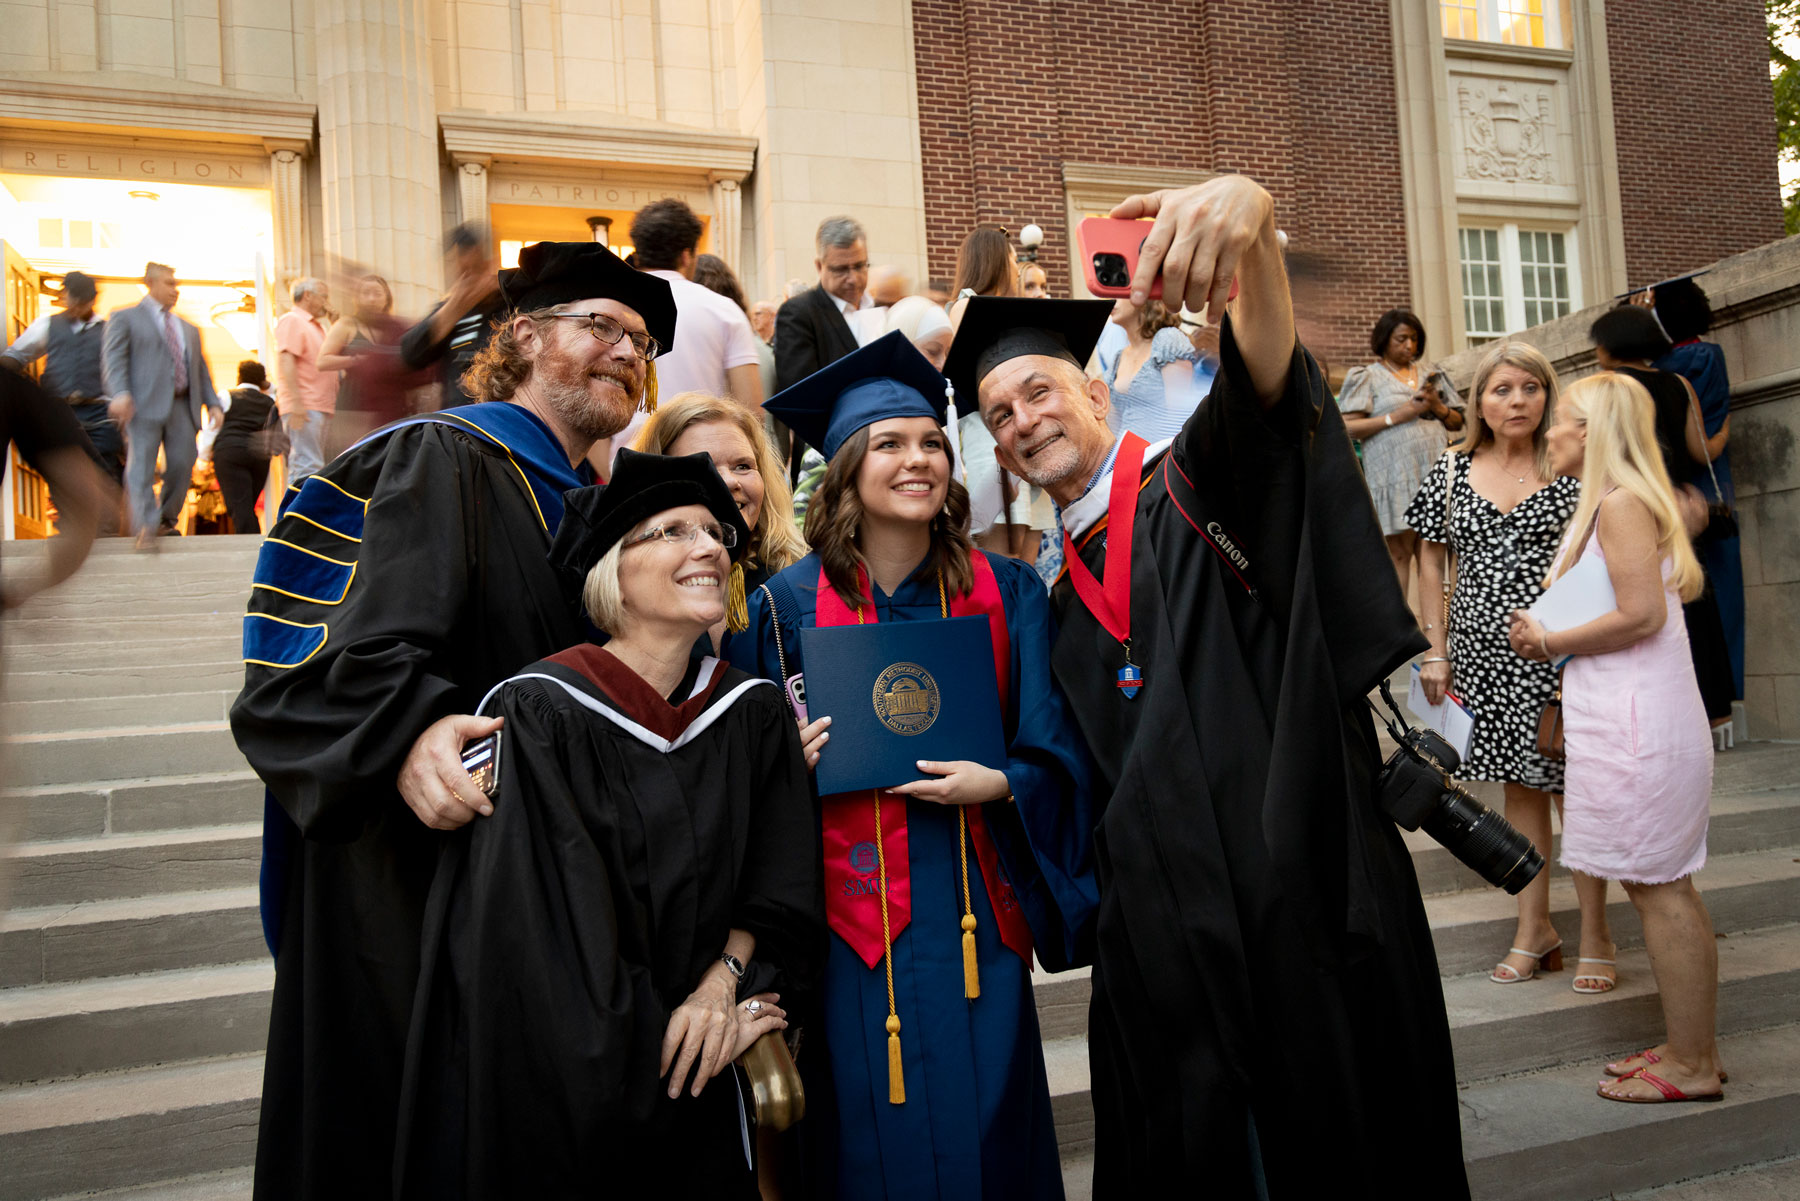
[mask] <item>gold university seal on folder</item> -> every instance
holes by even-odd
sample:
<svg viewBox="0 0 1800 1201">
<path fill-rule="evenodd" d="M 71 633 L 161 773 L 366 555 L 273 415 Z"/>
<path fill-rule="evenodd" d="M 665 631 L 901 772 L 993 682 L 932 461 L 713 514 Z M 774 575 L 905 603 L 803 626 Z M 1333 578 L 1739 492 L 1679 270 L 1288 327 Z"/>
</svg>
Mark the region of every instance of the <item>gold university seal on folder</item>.
<svg viewBox="0 0 1800 1201">
<path fill-rule="evenodd" d="M 929 672 L 919 665 L 911 662 L 899 662 L 889 666 L 877 677 L 873 690 L 873 706 L 876 716 L 888 729 L 903 736 L 911 736 L 923 733 L 935 722 L 941 707 L 941 697 L 938 686 Z"/>
</svg>

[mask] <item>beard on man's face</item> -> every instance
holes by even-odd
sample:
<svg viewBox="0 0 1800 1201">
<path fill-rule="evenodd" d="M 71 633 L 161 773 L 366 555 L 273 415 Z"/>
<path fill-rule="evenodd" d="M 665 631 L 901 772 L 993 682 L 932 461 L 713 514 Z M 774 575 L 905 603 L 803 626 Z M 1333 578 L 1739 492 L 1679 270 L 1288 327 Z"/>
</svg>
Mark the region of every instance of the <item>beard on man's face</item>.
<svg viewBox="0 0 1800 1201">
<path fill-rule="evenodd" d="M 538 394 L 573 431 L 596 440 L 613 436 L 628 425 L 641 400 L 644 384 L 642 376 L 617 362 L 605 359 L 587 362 L 556 344 L 546 345 L 534 361 L 530 380 Z"/>
<path fill-rule="evenodd" d="M 1081 453 L 1076 441 L 1065 427 L 1051 422 L 1041 422 L 1027 443 L 1014 445 L 1014 456 L 1019 462 L 1018 474 L 1035 486 L 1048 487 L 1062 482 L 1080 467 Z"/>
</svg>

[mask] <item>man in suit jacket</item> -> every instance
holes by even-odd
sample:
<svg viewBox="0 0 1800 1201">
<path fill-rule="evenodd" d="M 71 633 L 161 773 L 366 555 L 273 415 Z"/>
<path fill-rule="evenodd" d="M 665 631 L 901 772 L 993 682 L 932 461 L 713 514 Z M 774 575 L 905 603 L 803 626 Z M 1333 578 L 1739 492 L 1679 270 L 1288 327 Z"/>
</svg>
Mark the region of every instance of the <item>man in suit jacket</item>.
<svg viewBox="0 0 1800 1201">
<path fill-rule="evenodd" d="M 223 408 L 210 380 L 197 327 L 173 314 L 180 293 L 173 268 L 154 262 L 147 264 L 143 282 L 148 294 L 139 304 L 114 310 L 107 321 L 104 348 L 104 378 L 114 416 L 124 427 L 128 444 L 125 485 L 139 550 L 154 549 L 157 533 L 173 531 L 186 497 L 197 452 L 196 442 L 206 408 L 222 415 Z M 160 507 L 152 489 L 159 446 L 164 454 L 164 479 Z"/>
<path fill-rule="evenodd" d="M 857 349 L 857 341 L 848 323 L 849 314 L 874 305 L 866 291 L 869 269 L 865 232 L 859 223 L 845 215 L 828 218 L 819 225 L 816 241 L 819 285 L 787 300 L 777 313 L 775 343 L 777 392 L 786 388 Z"/>
</svg>

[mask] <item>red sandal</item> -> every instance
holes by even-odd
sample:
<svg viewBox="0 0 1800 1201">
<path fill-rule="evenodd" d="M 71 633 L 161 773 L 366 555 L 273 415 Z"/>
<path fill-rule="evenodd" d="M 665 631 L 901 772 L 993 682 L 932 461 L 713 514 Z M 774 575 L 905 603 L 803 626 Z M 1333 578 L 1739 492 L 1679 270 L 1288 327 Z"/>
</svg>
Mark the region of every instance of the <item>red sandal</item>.
<svg viewBox="0 0 1800 1201">
<path fill-rule="evenodd" d="M 1602 1082 L 1597 1088 L 1597 1094 L 1605 1099 L 1624 1103 L 1647 1104 L 1658 1104 L 1672 1102 L 1715 1102 L 1724 1100 L 1723 1092 L 1690 1095 L 1645 1069 L 1640 1069 L 1617 1078 L 1617 1081 L 1640 1079 L 1650 1084 L 1661 1094 L 1660 1098 L 1648 1098 L 1619 1096 L 1604 1091 L 1613 1081 Z"/>
<path fill-rule="evenodd" d="M 1661 1062 L 1662 1058 L 1651 1047 L 1622 1059 L 1605 1065 L 1604 1070 L 1607 1077 L 1624 1078 L 1644 1069 L 1625 1069 L 1622 1065 L 1634 1059 L 1643 1059 L 1647 1067 Z M 1729 1073 L 1721 1068 L 1718 1073 L 1722 1085 L 1729 1082 Z"/>
</svg>

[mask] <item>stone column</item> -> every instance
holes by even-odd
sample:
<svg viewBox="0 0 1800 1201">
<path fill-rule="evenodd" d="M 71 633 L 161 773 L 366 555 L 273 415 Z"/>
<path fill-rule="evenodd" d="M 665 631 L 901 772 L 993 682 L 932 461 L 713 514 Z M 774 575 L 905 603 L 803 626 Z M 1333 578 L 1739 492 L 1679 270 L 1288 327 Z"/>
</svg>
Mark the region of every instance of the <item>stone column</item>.
<svg viewBox="0 0 1800 1201">
<path fill-rule="evenodd" d="M 332 268 L 361 267 L 381 274 L 392 283 L 397 313 L 420 314 L 435 300 L 442 286 L 441 227 L 438 138 L 433 78 L 429 0 L 315 0 L 319 138 L 325 248 Z"/>
<path fill-rule="evenodd" d="M 270 278 L 277 294 L 284 294 L 293 280 L 308 273 L 308 265 L 305 261 L 304 236 L 306 213 L 303 158 L 307 148 L 306 143 L 267 140 L 263 143 L 270 154 L 272 212 L 274 247 Z"/>
<path fill-rule="evenodd" d="M 741 274 L 739 263 L 742 228 L 742 194 L 739 177 L 712 173 L 710 177 L 714 213 L 712 231 L 713 251 L 736 273 Z"/>
<path fill-rule="evenodd" d="M 488 169 L 490 161 L 487 156 L 459 155 L 451 156 L 455 166 L 459 190 L 461 220 L 465 222 L 478 221 L 485 225 L 489 223 L 489 207 L 488 194 L 489 184 Z"/>
</svg>

